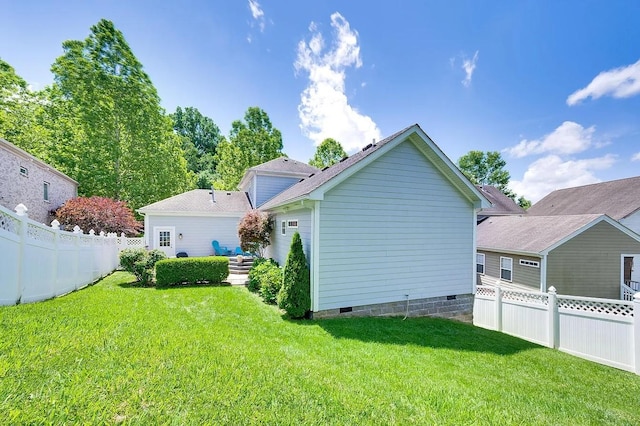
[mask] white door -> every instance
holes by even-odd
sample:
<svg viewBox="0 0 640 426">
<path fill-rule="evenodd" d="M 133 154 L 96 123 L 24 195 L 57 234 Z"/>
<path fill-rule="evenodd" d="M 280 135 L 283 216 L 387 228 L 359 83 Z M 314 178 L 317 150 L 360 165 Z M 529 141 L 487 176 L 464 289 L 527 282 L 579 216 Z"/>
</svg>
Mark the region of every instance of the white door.
<svg viewBox="0 0 640 426">
<path fill-rule="evenodd" d="M 154 227 L 154 248 L 163 251 L 167 257 L 175 257 L 176 250 L 175 247 L 175 227 Z"/>
</svg>

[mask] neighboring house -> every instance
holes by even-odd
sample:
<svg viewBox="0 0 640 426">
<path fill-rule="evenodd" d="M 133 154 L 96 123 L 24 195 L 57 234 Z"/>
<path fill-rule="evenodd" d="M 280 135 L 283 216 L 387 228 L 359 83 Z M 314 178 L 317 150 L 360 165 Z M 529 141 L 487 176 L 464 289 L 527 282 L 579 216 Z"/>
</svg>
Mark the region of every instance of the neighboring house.
<svg viewBox="0 0 640 426">
<path fill-rule="evenodd" d="M 480 192 L 443 153 L 418 125 L 413 125 L 381 141 L 368 145 L 361 151 L 307 178 L 285 190 L 260 207 L 274 216 L 275 228 L 267 253 L 281 264 L 285 263 L 292 236 L 296 231 L 300 233 L 311 271 L 311 295 L 313 316 L 399 314 L 409 311 L 414 313 L 447 316 L 471 312 L 475 280 L 474 274 L 476 211 L 490 205 Z"/>
<path fill-rule="evenodd" d="M 625 266 L 629 259 L 640 255 L 640 236 L 606 215 L 598 214 L 539 216 L 524 215 L 492 217 L 479 224 L 477 228 L 477 270 L 481 284 L 497 285 L 545 292 L 549 287 L 554 286 L 559 294 L 617 299 L 621 297 L 621 286 L 627 273 Z"/>
<path fill-rule="evenodd" d="M 528 209 L 528 215 L 548 216 L 584 214 L 606 214 L 640 235 L 640 177 L 635 177 L 599 183 L 553 191 Z"/>
<path fill-rule="evenodd" d="M 12 211 L 20 202 L 28 208 L 28 216 L 35 221 L 49 225 L 54 216 L 50 214 L 68 200 L 77 196 L 78 183 L 66 175 L 5 140 L 0 138 L 0 204 Z"/>
<path fill-rule="evenodd" d="M 239 243 L 237 228 L 240 220 L 244 214 L 252 208 L 247 193 L 236 191 L 225 191 L 197 189 L 156 202 L 136 210 L 144 215 L 145 243 L 148 248 L 163 250 L 170 258 L 180 252 L 185 252 L 190 256 L 206 256 L 213 255 L 212 240 L 217 240 L 221 246 L 226 246 L 233 250 Z"/>
<path fill-rule="evenodd" d="M 239 185 L 240 190 L 247 193 L 251 201 L 252 205 L 258 208 L 267 201 L 276 195 L 307 177 L 316 173 L 320 172 L 320 170 L 307 164 L 284 157 L 278 158 L 248 169 L 242 179 Z"/>
<path fill-rule="evenodd" d="M 478 214 L 478 224 L 488 217 L 497 216 L 526 214 L 526 211 L 517 204 L 496 187 L 488 185 L 476 186 L 492 205 L 491 207 L 481 209 L 481 210 Z"/>
</svg>

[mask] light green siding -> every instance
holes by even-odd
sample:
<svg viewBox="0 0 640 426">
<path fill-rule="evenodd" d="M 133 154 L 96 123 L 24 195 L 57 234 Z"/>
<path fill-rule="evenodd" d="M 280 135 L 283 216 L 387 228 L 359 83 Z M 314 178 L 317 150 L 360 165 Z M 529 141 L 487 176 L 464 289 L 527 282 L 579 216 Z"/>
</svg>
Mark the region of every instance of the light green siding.
<svg viewBox="0 0 640 426">
<path fill-rule="evenodd" d="M 605 222 L 600 222 L 549 253 L 548 260 L 547 288 L 554 286 L 559 294 L 606 298 L 619 299 L 620 293 L 622 254 L 640 254 L 640 243 Z"/>
<path fill-rule="evenodd" d="M 405 141 L 327 192 L 321 202 L 319 234 L 319 310 L 406 300 L 407 296 L 412 299 L 465 294 L 471 293 L 475 268 L 473 248 L 473 228 L 475 224 L 472 206 L 410 141 Z"/>
<path fill-rule="evenodd" d="M 496 278 L 500 278 L 500 257 L 508 257 L 513 260 L 512 283 L 524 286 L 529 288 L 533 291 L 539 291 L 540 287 L 541 267 L 535 268 L 535 267 L 519 265 L 521 259 L 538 262 L 541 266 L 542 261 L 541 258 L 504 253 L 500 253 L 478 250 L 478 253 L 485 253 L 485 276 Z"/>
</svg>

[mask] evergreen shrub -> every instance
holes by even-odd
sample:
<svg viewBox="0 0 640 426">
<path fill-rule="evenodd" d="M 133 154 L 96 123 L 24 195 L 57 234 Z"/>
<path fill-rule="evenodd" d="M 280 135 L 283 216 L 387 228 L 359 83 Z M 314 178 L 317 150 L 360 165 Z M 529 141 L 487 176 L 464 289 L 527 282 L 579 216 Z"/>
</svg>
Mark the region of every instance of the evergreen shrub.
<svg viewBox="0 0 640 426">
<path fill-rule="evenodd" d="M 278 294 L 277 298 L 278 306 L 286 311 L 291 318 L 303 318 L 310 309 L 310 273 L 304 253 L 300 236 L 297 231 L 293 236 L 283 274 L 283 284 Z"/>
<path fill-rule="evenodd" d="M 135 275 L 137 281 L 144 285 L 151 285 L 154 278 L 154 267 L 157 262 L 163 259 L 166 259 L 166 255 L 160 250 L 154 250 L 148 251 L 142 248 L 136 249 L 126 249 L 120 252 L 119 258 L 122 269 Z"/>
</svg>

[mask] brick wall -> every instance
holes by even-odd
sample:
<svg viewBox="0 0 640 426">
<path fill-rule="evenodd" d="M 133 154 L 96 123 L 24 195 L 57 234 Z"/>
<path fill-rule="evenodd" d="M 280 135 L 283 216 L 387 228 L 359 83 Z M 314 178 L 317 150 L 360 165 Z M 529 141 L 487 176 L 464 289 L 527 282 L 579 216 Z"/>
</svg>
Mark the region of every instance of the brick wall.
<svg viewBox="0 0 640 426">
<path fill-rule="evenodd" d="M 0 204 L 8 209 L 13 211 L 16 206 L 22 202 L 28 209 L 28 216 L 35 221 L 49 225 L 52 218 L 49 216 L 49 212 L 56 209 L 70 198 L 77 196 L 77 184 L 54 169 L 5 141 L 0 140 Z M 49 201 L 44 200 L 44 182 L 49 184 L 48 191 Z M 21 168 L 26 171 L 26 176 L 21 173 Z"/>
<path fill-rule="evenodd" d="M 408 308 L 409 316 L 430 316 L 464 320 L 470 322 L 473 309 L 474 296 L 470 294 L 450 296 L 409 300 Z M 400 301 L 380 304 L 357 306 L 353 306 L 349 312 L 340 312 L 340 309 L 333 309 L 316 312 L 313 313 L 313 319 L 337 317 L 370 316 L 404 316 L 407 311 L 407 301 Z"/>
</svg>

